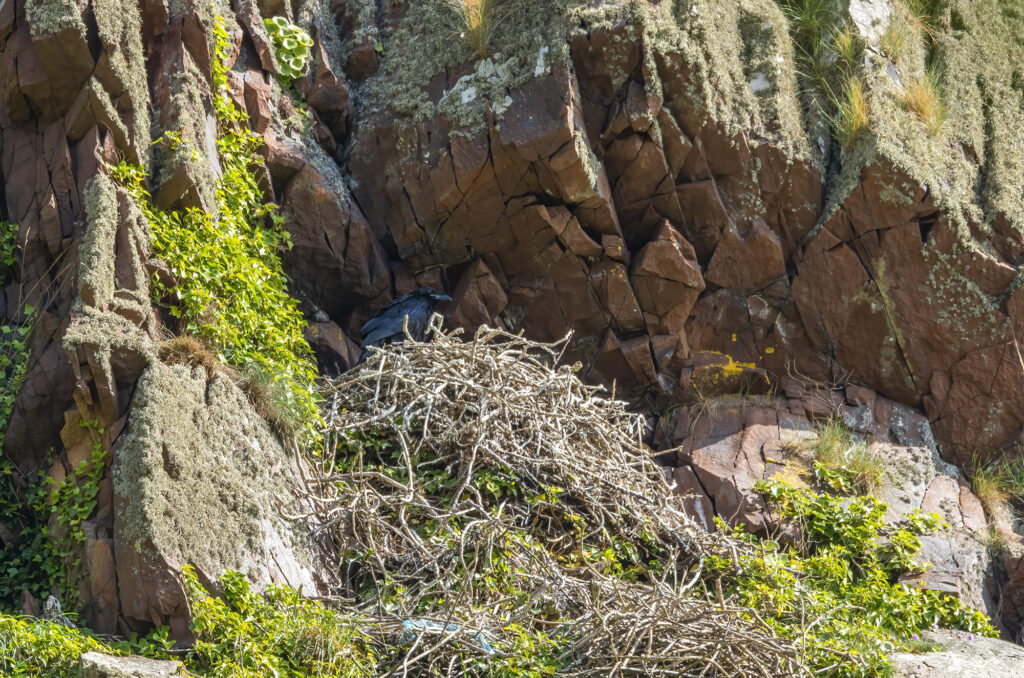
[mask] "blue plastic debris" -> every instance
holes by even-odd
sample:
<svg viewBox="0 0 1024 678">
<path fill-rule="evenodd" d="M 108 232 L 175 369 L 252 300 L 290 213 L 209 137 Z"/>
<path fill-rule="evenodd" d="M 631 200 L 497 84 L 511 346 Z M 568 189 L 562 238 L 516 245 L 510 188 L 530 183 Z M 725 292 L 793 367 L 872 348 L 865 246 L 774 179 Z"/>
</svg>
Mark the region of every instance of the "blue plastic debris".
<svg viewBox="0 0 1024 678">
<path fill-rule="evenodd" d="M 399 644 L 407 644 L 413 642 L 419 634 L 424 632 L 437 633 L 454 633 L 460 630 L 459 626 L 451 623 L 447 624 L 425 619 L 402 620 L 402 632 L 399 638 Z M 485 632 L 481 631 L 471 637 L 486 654 L 490 655 L 496 652 L 485 636 Z"/>
</svg>

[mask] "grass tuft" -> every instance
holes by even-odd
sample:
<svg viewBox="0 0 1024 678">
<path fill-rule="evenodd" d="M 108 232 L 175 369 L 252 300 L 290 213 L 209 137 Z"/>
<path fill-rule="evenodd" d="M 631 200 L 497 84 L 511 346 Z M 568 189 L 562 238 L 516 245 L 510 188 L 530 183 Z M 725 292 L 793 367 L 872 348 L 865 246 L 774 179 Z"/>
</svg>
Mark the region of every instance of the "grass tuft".
<svg viewBox="0 0 1024 678">
<path fill-rule="evenodd" d="M 849 428 L 839 420 L 831 419 L 818 426 L 818 438 L 810 445 L 814 454 L 816 473 L 819 479 L 836 490 L 861 494 L 868 494 L 878 486 L 884 470 L 880 459 L 870 451 L 865 440 L 855 438 Z"/>
<path fill-rule="evenodd" d="M 490 54 L 490 45 L 497 21 L 495 10 L 498 4 L 498 0 L 450 0 L 461 17 L 463 22 L 463 30 L 462 34 L 478 58 L 484 58 Z"/>
<path fill-rule="evenodd" d="M 985 461 L 976 454 L 972 460 L 970 473 L 971 489 L 979 498 L 989 514 L 996 513 L 1011 502 L 1024 506 L 1024 458 L 1018 448 L 1016 456 L 1006 459 Z"/>
<path fill-rule="evenodd" d="M 918 117 L 925 125 L 932 135 L 939 136 L 948 116 L 941 90 L 941 75 L 937 68 L 930 68 L 925 77 L 913 81 L 905 90 L 903 96 L 904 106 Z"/>
<path fill-rule="evenodd" d="M 862 80 L 858 77 L 852 76 L 847 78 L 843 86 L 842 94 L 836 98 L 834 102 L 836 112 L 832 118 L 834 136 L 843 149 L 849 149 L 858 138 L 870 129 L 870 107 Z"/>
</svg>

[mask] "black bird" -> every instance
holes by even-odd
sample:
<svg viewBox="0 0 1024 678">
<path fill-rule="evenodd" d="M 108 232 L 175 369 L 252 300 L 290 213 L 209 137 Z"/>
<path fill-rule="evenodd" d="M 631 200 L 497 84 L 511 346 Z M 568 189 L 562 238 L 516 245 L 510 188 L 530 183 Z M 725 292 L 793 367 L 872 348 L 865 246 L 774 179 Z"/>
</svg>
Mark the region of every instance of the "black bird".
<svg viewBox="0 0 1024 678">
<path fill-rule="evenodd" d="M 430 319 L 438 302 L 452 300 L 449 296 L 438 292 L 429 287 L 420 287 L 412 292 L 398 297 L 377 312 L 361 329 L 363 340 L 361 346 L 362 352 L 359 362 L 363 362 L 368 356 L 368 349 L 373 346 L 380 346 L 405 340 L 404 327 L 407 317 L 409 334 L 414 340 L 422 342 L 426 339 Z"/>
</svg>

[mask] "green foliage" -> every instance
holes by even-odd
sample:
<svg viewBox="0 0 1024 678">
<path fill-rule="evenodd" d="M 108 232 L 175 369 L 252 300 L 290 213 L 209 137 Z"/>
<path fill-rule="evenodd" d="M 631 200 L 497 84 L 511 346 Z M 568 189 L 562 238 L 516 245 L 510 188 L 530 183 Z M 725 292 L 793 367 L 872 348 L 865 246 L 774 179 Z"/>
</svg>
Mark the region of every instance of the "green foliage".
<svg viewBox="0 0 1024 678">
<path fill-rule="evenodd" d="M 327 676 L 350 677 L 375 675 L 376 651 L 361 630 L 359 618 L 333 611 L 314 601 L 304 599 L 294 590 L 280 586 L 271 586 L 261 595 L 252 592 L 244 576 L 236 572 L 226 572 L 220 582 L 221 598 L 211 597 L 200 583 L 193 568 L 188 566 L 181 572 L 193 615 L 191 629 L 197 638 L 188 660 L 190 667 L 204 675 L 235 678 L 273 676 Z"/>
<path fill-rule="evenodd" d="M 0 675 L 7 677 L 44 678 L 64 678 L 78 675 L 80 654 L 91 651 L 115 655 L 126 654 L 127 644 L 110 645 L 83 629 L 72 629 L 43 620 L 16 617 L 0 614 Z"/>
<path fill-rule="evenodd" d="M 756 487 L 782 517 L 801 529 L 802 541 L 797 547 L 784 547 L 772 540 L 760 540 L 733 527 L 731 533 L 757 547 L 740 556 L 737 569 L 729 559 L 715 559 L 712 570 L 725 576 L 725 595 L 757 611 L 779 635 L 803 641 L 807 664 L 824 675 L 850 677 L 884 676 L 889 669 L 887 655 L 909 647 L 915 633 L 934 627 L 953 628 L 989 636 L 997 635 L 985 616 L 950 597 L 896 583 L 899 575 L 920 569 L 914 562 L 920 548 L 919 536 L 942 525 L 939 516 L 914 513 L 898 524 L 885 523 L 886 505 L 871 496 L 842 499 L 772 481 Z"/>
<path fill-rule="evenodd" d="M 80 557 L 85 540 L 82 524 L 96 508 L 99 484 L 105 468 L 105 452 L 101 443 L 102 431 L 94 422 L 83 422 L 82 426 L 89 429 L 93 445 L 89 458 L 82 461 L 73 473 L 58 483 L 44 473 L 28 488 L 24 503 L 20 500 L 13 485 L 13 467 L 9 461 L 0 461 L 0 472 L 7 481 L 0 489 L 0 521 L 19 532 L 19 542 L 0 546 L 0 609 L 14 609 L 19 605 L 22 591 L 28 591 L 38 599 L 44 599 L 55 590 L 65 609 L 74 609 L 77 597 L 77 588 L 82 572 Z"/>
<path fill-rule="evenodd" d="M 313 41 L 307 33 L 281 16 L 264 19 L 264 24 L 269 35 L 274 43 L 276 59 L 279 65 L 282 77 L 289 80 L 301 77 L 306 69 L 309 52 L 309 48 L 313 46 Z"/>
<path fill-rule="evenodd" d="M 29 336 L 32 330 L 35 313 L 31 306 L 26 305 L 24 309 L 25 321 L 19 324 L 5 322 L 0 324 L 0 440 L 10 418 L 18 392 L 24 380 L 27 369 L 29 356 Z M 0 221 L 0 289 L 17 279 L 18 226 L 5 221 Z"/>
<path fill-rule="evenodd" d="M 305 324 L 296 302 L 289 294 L 278 251 L 292 247 L 275 205 L 265 202 L 251 169 L 262 139 L 248 128 L 245 115 L 229 97 L 224 61 L 230 48 L 228 34 L 219 20 L 214 27 L 216 51 L 212 66 L 215 92 L 214 105 L 219 125 L 218 151 L 224 173 L 216 184 L 216 216 L 203 210 L 157 211 L 146 190 L 143 169 L 121 162 L 112 173 L 132 194 L 151 225 L 154 254 L 166 260 L 179 283 L 168 291 L 155 276 L 151 284 L 157 302 L 170 298 L 169 312 L 182 321 L 185 333 L 202 336 L 218 353 L 218 358 L 265 382 L 267 392 L 273 397 L 282 420 L 304 443 L 313 443 L 319 415 L 314 385 L 317 374 L 309 347 L 303 336 Z M 177 145 L 181 138 L 165 134 L 164 143 Z"/>
<path fill-rule="evenodd" d="M 818 481 L 833 490 L 845 494 L 867 494 L 880 482 L 883 472 L 883 466 L 880 459 L 870 451 L 864 440 L 855 438 L 851 430 L 839 419 L 830 419 L 817 427 L 817 437 L 811 445 L 814 456 L 814 472 Z"/>
</svg>

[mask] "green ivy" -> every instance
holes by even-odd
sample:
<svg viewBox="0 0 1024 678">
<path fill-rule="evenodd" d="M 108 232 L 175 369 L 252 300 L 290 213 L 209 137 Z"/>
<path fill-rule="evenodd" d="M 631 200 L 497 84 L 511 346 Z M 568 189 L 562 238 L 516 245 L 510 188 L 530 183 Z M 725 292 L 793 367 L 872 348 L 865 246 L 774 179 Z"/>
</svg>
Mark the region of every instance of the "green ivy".
<svg viewBox="0 0 1024 678">
<path fill-rule="evenodd" d="M 309 48 L 313 46 L 313 42 L 309 35 L 299 27 L 291 23 L 283 17 L 277 16 L 263 20 L 265 27 L 275 46 L 275 55 L 280 68 L 281 76 L 289 81 L 302 76 L 306 68 L 309 55 Z"/>
<path fill-rule="evenodd" d="M 375 650 L 360 628 L 360 621 L 357 617 L 334 611 L 315 601 L 305 599 L 295 590 L 281 586 L 271 586 L 261 595 L 253 592 L 244 576 L 237 572 L 227 571 L 219 582 L 220 597 L 212 597 L 200 583 L 194 569 L 186 565 L 182 575 L 192 614 L 191 630 L 197 638 L 187 661 L 191 668 L 208 676 L 240 678 L 274 676 L 279 678 L 305 676 L 369 677 L 378 674 L 373 669 L 377 659 Z"/>
<path fill-rule="evenodd" d="M 720 523 L 722 528 L 757 548 L 739 558 L 738 566 L 728 559 L 714 558 L 712 576 L 720 576 L 727 597 L 735 596 L 740 604 L 753 608 L 781 636 L 799 640 L 806 653 L 806 663 L 826 675 L 856 678 L 888 674 L 888 654 L 907 648 L 916 632 L 935 627 L 957 629 L 992 637 L 998 635 L 985 616 L 951 597 L 897 583 L 899 575 L 920 570 L 915 561 L 920 551 L 920 535 L 944 525 L 938 515 L 914 513 L 895 525 L 884 520 L 888 506 L 872 496 L 840 498 L 773 481 L 755 486 L 781 517 L 800 528 L 802 543 L 787 548 L 772 540 L 763 540 Z"/>
<path fill-rule="evenodd" d="M 296 300 L 289 295 L 279 253 L 292 244 L 274 204 L 266 202 L 250 168 L 256 163 L 261 138 L 247 127 L 247 116 L 228 96 L 226 59 L 231 45 L 222 20 L 214 25 L 215 57 L 213 61 L 214 105 L 219 125 L 218 148 L 223 174 L 216 184 L 216 215 L 196 208 L 174 211 L 156 210 L 146 189 L 143 169 L 123 162 L 113 169 L 113 176 L 130 191 L 151 225 L 154 254 L 167 262 L 178 283 L 170 290 L 153 278 L 153 294 L 158 303 L 170 298 L 169 313 L 183 321 L 184 332 L 206 338 L 223 362 L 236 366 L 260 383 L 268 383 L 277 408 L 303 442 L 313 443 L 319 415 L 315 385 L 317 374 L 310 349 L 303 335 L 305 324 Z M 180 137 L 169 134 L 160 141 L 174 145 L 183 143 Z"/>
<path fill-rule="evenodd" d="M 20 541 L 0 546 L 0 609 L 16 609 L 19 605 L 22 592 L 27 591 L 40 600 L 45 599 L 55 589 L 65 609 L 75 609 L 78 585 L 84 570 L 79 561 L 86 538 L 81 524 L 91 516 L 96 507 L 99 484 L 105 468 L 105 452 L 102 445 L 102 431 L 95 422 L 82 422 L 82 426 L 89 429 L 92 445 L 89 457 L 81 462 L 75 470 L 59 483 L 41 471 L 36 481 L 28 489 L 24 503 L 20 500 L 13 485 L 13 465 L 7 460 L 0 461 L 0 472 L 6 481 L 0 488 L 0 521 L 18 532 Z"/>
<path fill-rule="evenodd" d="M 32 329 L 35 312 L 33 306 L 25 305 L 24 310 L 25 320 L 21 323 L 0 322 L 0 441 L 13 410 L 17 395 L 25 378 L 30 351 L 29 338 Z M 0 289 L 17 279 L 18 226 L 5 221 L 0 221 Z"/>
</svg>

